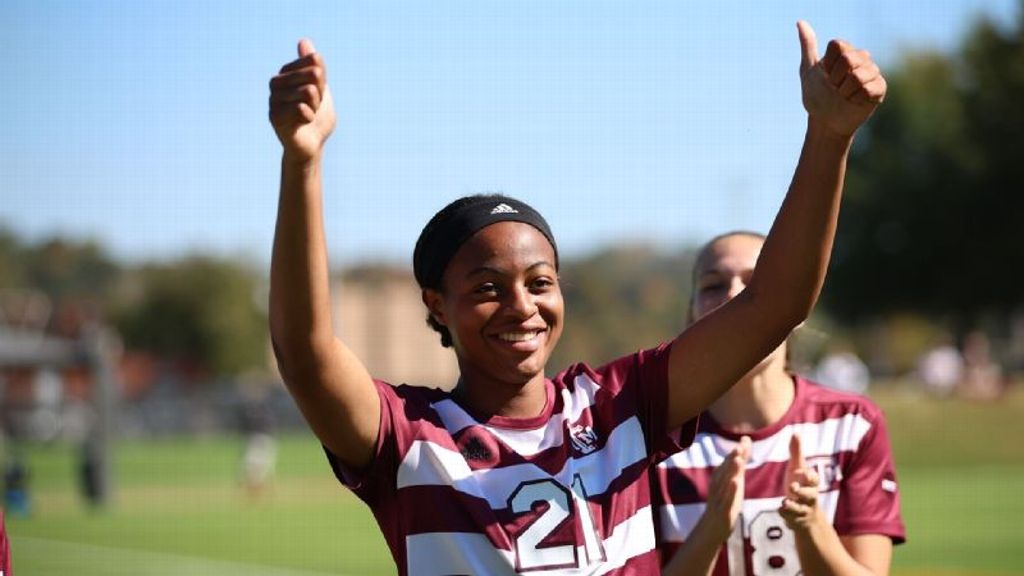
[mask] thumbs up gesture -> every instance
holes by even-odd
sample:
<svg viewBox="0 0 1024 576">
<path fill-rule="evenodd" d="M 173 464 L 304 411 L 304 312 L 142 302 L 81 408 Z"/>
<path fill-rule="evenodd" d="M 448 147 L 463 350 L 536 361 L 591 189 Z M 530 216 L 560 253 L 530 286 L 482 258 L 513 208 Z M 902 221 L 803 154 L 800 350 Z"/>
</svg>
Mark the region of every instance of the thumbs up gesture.
<svg viewBox="0 0 1024 576">
<path fill-rule="evenodd" d="M 270 82 L 269 116 L 276 133 L 285 150 L 285 155 L 301 161 L 315 158 L 334 129 L 336 121 L 331 94 L 327 84 L 325 63 L 309 40 L 303 39 L 298 44 L 298 58 L 283 66 Z"/>
<path fill-rule="evenodd" d="M 800 438 L 795 432 L 791 438 L 789 447 L 790 455 L 785 478 L 786 494 L 779 509 L 780 514 L 789 528 L 796 532 L 807 530 L 813 523 L 824 520 L 818 505 L 819 487 L 819 476 L 813 468 L 809 468 L 804 457 Z"/>
<path fill-rule="evenodd" d="M 866 50 L 859 50 L 843 40 L 833 40 L 828 43 L 824 56 L 819 60 L 816 35 L 810 25 L 803 20 L 797 23 L 802 53 L 800 68 L 803 104 L 811 119 L 837 136 L 850 137 L 871 115 L 884 98 L 887 87 L 886 81 Z"/>
</svg>

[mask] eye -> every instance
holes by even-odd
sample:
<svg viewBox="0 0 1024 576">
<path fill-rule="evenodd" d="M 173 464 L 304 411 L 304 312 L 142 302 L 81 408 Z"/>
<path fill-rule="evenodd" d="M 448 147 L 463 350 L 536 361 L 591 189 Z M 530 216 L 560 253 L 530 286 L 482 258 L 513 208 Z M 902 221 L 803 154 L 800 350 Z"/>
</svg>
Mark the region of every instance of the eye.
<svg viewBox="0 0 1024 576">
<path fill-rule="evenodd" d="M 702 284 L 699 288 L 699 293 L 712 293 L 720 291 L 725 289 L 726 285 L 724 282 L 716 281 Z"/>
<path fill-rule="evenodd" d="M 540 291 L 548 289 L 555 285 L 554 279 L 544 276 L 543 277 L 539 277 L 533 280 L 530 285 L 532 289 Z"/>
<path fill-rule="evenodd" d="M 483 295 L 492 295 L 497 293 L 497 287 L 495 283 L 491 282 L 487 282 L 477 286 L 474 290 L 474 294 Z"/>
</svg>

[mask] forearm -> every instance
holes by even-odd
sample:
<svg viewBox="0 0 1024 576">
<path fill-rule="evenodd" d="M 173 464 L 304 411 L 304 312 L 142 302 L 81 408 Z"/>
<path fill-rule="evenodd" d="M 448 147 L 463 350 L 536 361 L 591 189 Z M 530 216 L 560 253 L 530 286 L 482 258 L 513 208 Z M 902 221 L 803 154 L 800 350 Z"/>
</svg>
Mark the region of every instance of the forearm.
<svg viewBox="0 0 1024 576">
<path fill-rule="evenodd" d="M 801 155 L 790 187 L 765 243 L 755 271 L 747 290 L 754 296 L 770 295 L 772 303 L 763 307 L 766 311 L 773 312 L 784 325 L 781 329 L 786 333 L 806 318 L 816 301 L 824 282 L 836 228 L 848 154 L 852 137 L 839 136 L 822 127 L 810 118 Z"/>
<path fill-rule="evenodd" d="M 270 81 L 270 120 L 283 147 L 279 202 L 271 264 L 270 327 L 274 352 L 284 381 L 301 411 L 321 442 L 346 465 L 358 468 L 367 464 L 373 456 L 379 429 L 381 402 L 372 379 L 360 361 L 333 333 L 328 262 L 322 211 L 321 164 L 323 147 L 336 123 L 323 60 L 307 38 L 298 44 L 298 58 L 284 65 Z"/>
<path fill-rule="evenodd" d="M 678 426 L 710 404 L 774 349 L 809 315 L 823 284 L 834 236 L 850 138 L 835 138 L 809 121 L 806 139 L 792 183 L 763 247 L 754 272 L 745 289 L 731 300 L 690 326 L 674 341 L 670 363 L 669 427 Z"/>
<path fill-rule="evenodd" d="M 720 534 L 721 530 L 712 529 L 705 514 L 698 522 L 694 529 L 676 552 L 670 562 L 663 567 L 662 576 L 710 576 L 714 569 L 719 551 L 725 540 Z"/>
<path fill-rule="evenodd" d="M 853 558 L 843 545 L 833 526 L 825 522 L 819 522 L 795 533 L 796 546 L 803 572 L 806 576 L 883 576 L 888 572 L 876 572 L 866 567 Z"/>
<path fill-rule="evenodd" d="M 280 196 L 271 265 L 270 308 L 270 326 L 278 361 L 284 363 L 298 353 L 311 353 L 332 345 L 333 335 L 331 320 L 328 264 L 322 214 L 320 159 L 294 160 L 286 153 L 282 159 Z"/>
</svg>

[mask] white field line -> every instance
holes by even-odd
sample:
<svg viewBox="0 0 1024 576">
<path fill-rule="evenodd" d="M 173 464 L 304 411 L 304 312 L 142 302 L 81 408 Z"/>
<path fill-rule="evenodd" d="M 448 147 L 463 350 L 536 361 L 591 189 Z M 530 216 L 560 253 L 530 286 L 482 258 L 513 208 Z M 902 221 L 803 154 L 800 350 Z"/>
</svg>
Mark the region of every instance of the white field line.
<svg viewBox="0 0 1024 576">
<path fill-rule="evenodd" d="M 130 574 L 134 576 L 181 576 L 186 575 L 251 576 L 356 576 L 337 573 L 327 573 L 296 569 L 268 567 L 240 562 L 206 558 L 163 552 L 157 552 L 47 539 L 9 535 L 11 543 L 12 566 L 16 567 L 31 557 L 36 563 L 40 559 L 62 554 L 72 558 L 87 559 L 86 563 L 97 565 L 101 562 L 108 568 L 106 574 Z M 86 574 L 78 571 L 69 573 Z"/>
</svg>

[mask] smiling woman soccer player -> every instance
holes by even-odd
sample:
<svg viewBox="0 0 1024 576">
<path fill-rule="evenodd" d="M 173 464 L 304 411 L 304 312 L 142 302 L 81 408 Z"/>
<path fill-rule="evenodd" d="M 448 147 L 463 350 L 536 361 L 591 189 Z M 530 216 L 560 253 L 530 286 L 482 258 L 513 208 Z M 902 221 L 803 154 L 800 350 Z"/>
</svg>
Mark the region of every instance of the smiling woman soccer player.
<svg viewBox="0 0 1024 576">
<path fill-rule="evenodd" d="M 654 476 L 661 525 L 659 547 L 666 563 L 664 576 L 706 575 L 735 576 L 767 574 L 877 576 L 888 574 L 893 544 L 905 539 L 890 445 L 882 412 L 866 398 L 826 389 L 787 371 L 787 343 L 783 343 L 714 403 L 700 419 L 697 439 L 691 446 L 660 463 Z M 694 270 L 690 320 L 699 319 L 740 294 L 752 276 L 765 238 L 751 232 L 733 232 L 713 238 L 699 251 Z"/>
<path fill-rule="evenodd" d="M 588 574 L 651 574 L 658 571 L 648 477 L 649 466 L 680 448 L 670 431 L 683 427 L 692 439 L 696 416 L 782 341 L 808 315 L 822 286 L 833 238 L 847 155 L 854 133 L 884 97 L 885 82 L 866 55 L 834 41 L 819 62 L 812 30 L 801 22 L 803 99 L 809 113 L 805 143 L 793 181 L 746 291 L 668 342 L 595 369 L 579 363 L 548 379 L 544 367 L 562 332 L 564 312 L 555 239 L 544 219 L 528 205 L 505 196 L 465 197 L 445 207 L 428 223 L 417 242 L 413 266 L 432 325 L 442 332 L 442 342 L 453 347 L 462 374 L 452 392 L 377 382 L 332 330 L 321 198 L 321 151 L 336 122 L 323 59 L 307 40 L 299 43 L 299 56 L 270 81 L 270 118 L 283 148 L 281 190 L 271 272 L 271 334 L 281 373 L 290 391 L 325 450 L 338 478 L 371 507 L 401 574 L 498 574 L 521 572 Z"/>
</svg>

